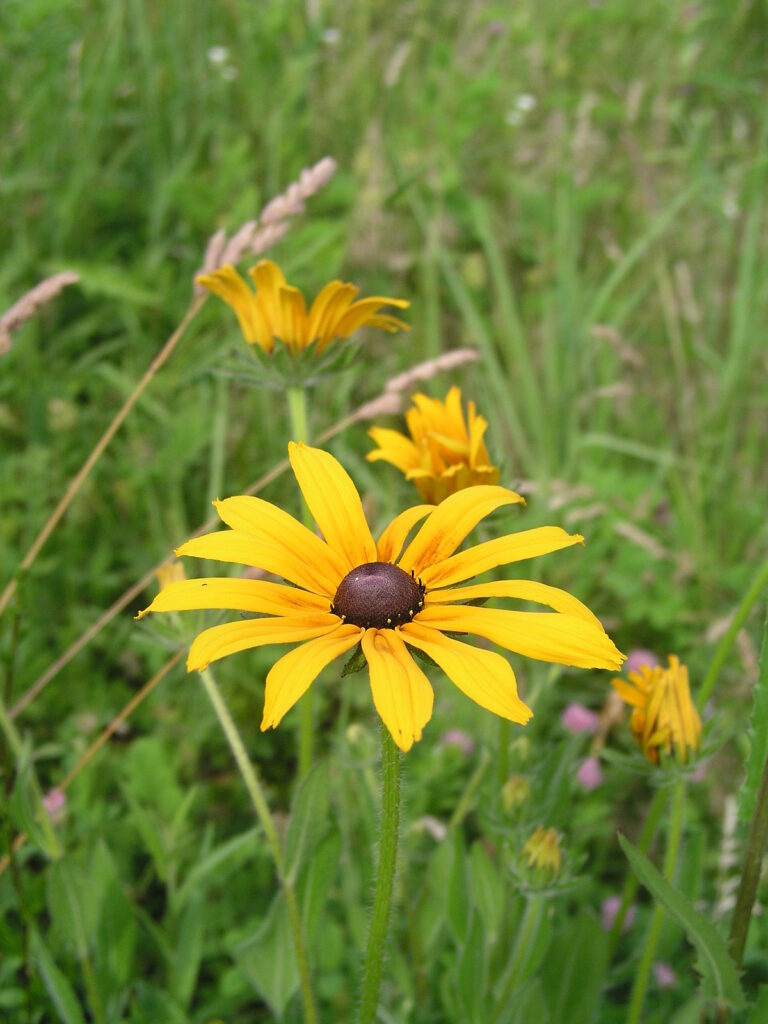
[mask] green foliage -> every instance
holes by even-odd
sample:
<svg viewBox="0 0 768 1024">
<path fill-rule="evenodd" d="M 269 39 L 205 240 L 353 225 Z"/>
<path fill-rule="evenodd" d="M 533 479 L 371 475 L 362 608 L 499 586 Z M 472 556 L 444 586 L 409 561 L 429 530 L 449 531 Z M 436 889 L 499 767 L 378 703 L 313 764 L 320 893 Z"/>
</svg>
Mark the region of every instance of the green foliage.
<svg viewBox="0 0 768 1024">
<path fill-rule="evenodd" d="M 340 169 L 271 254 L 310 297 L 335 275 L 376 293 L 409 297 L 409 336 L 362 335 L 360 349 L 328 350 L 328 376 L 312 382 L 309 431 L 314 438 L 416 362 L 470 344 L 482 357 L 473 368 L 418 385 L 439 396 L 455 381 L 489 421 L 488 444 L 507 484 L 527 489 L 528 507 L 514 514 L 521 529 L 552 522 L 586 534 L 587 546 L 519 570 L 568 589 L 593 606 L 622 647 L 678 653 L 697 690 L 720 634 L 768 551 L 765 403 L 768 254 L 766 247 L 765 9 L 759 3 L 533 4 L 229 3 L 15 0 L 0 5 L 0 52 L 7 79 L 0 93 L 0 312 L 45 275 L 71 266 L 82 278 L 15 333 L 10 351 L 0 354 L 1 588 L 66 488 L 185 310 L 208 237 L 220 226 L 231 232 L 326 152 Z M 67 805 L 54 825 L 41 809 L 41 796 L 71 769 L 98 733 L 177 646 L 215 618 L 188 614 L 171 624 L 131 620 L 155 592 L 153 583 L 73 657 L 17 720 L 18 745 L 0 739 L 0 858 L 22 830 L 29 838 L 0 877 L 0 1016 L 11 1024 L 38 1022 L 299 1024 L 301 1011 L 287 912 L 267 846 L 197 681 L 173 672 L 67 789 Z M 649 909 L 640 899 L 635 924 L 610 949 L 597 919 L 601 903 L 621 890 L 626 872 L 614 828 L 638 835 L 659 772 L 621 770 L 626 723 L 608 733 L 602 787 L 586 792 L 576 778 L 593 738 L 564 735 L 559 715 L 573 699 L 600 711 L 610 690 L 607 675 L 512 662 L 536 718 L 509 746 L 510 769 L 530 782 L 530 800 L 507 813 L 497 793 L 497 722 L 454 691 L 428 657 L 414 652 L 435 686 L 435 715 L 404 762 L 403 826 L 380 1013 L 386 1023 L 622 1022 Z M 227 309 L 211 298 L 124 424 L 29 572 L 21 574 L 15 607 L 0 620 L 2 706 L 12 706 L 105 609 L 211 515 L 211 498 L 240 492 L 284 458 L 289 418 L 271 366 L 254 364 Z M 378 783 L 370 689 L 353 652 L 342 680 L 334 667 L 315 683 L 318 766 L 295 788 L 295 713 L 274 732 L 257 731 L 271 648 L 225 660 L 219 676 L 276 815 L 306 934 L 322 1020 L 354 1020 L 376 858 Z M 739 991 L 709 917 L 728 891 L 722 820 L 727 798 L 740 790 L 740 820 L 751 817 L 768 744 L 765 671 L 753 681 L 759 612 L 752 611 L 718 679 L 707 714 L 717 735 L 735 737 L 707 761 L 705 779 L 688 787 L 681 893 L 664 890 L 649 862 L 637 860 L 643 881 L 670 911 L 658 952 L 678 975 L 675 988 L 648 990 L 654 1019 L 686 1024 L 704 1012 L 683 932 L 697 945 L 710 993 Z M 374 526 L 415 499 L 393 467 L 365 463 L 369 442 L 359 424 L 331 443 L 361 488 Z M 742 979 L 748 1024 L 765 1019 L 768 924 L 753 920 Z M 537 824 L 555 827 L 563 843 L 563 875 L 544 884 L 529 874 L 521 849 Z M 275 479 L 264 496 L 299 513 L 297 490 L 288 476 Z M 475 744 L 469 753 L 447 737 L 458 728 Z"/>
</svg>

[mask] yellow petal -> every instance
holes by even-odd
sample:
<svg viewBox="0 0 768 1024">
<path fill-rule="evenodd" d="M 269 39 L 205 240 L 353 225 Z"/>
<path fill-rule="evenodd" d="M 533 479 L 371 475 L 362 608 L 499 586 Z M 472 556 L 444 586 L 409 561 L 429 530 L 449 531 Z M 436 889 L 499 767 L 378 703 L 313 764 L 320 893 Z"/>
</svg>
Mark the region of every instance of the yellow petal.
<svg viewBox="0 0 768 1024">
<path fill-rule="evenodd" d="M 547 605 L 556 611 L 583 618 L 602 629 L 602 624 L 587 606 L 566 591 L 534 581 L 522 580 L 504 580 L 472 585 L 467 587 L 430 591 L 426 604 L 436 604 L 443 603 L 456 604 L 486 598 L 509 598 L 534 602 Z"/>
<path fill-rule="evenodd" d="M 558 613 L 520 612 L 469 606 L 445 606 L 432 604 L 418 613 L 418 622 L 438 630 L 472 633 L 522 655 L 538 660 L 577 667 L 619 669 L 624 659 L 602 627 L 582 618 Z"/>
<path fill-rule="evenodd" d="M 270 539 L 279 548 L 299 553 L 303 559 L 317 567 L 323 567 L 324 575 L 338 583 L 347 571 L 342 557 L 312 531 L 282 509 L 262 499 L 252 496 L 236 496 L 227 499 L 214 501 L 214 505 L 220 518 L 235 531 L 241 531 L 262 539 Z"/>
<path fill-rule="evenodd" d="M 264 713 L 260 727 L 262 731 L 270 727 L 276 727 L 287 712 L 297 702 L 324 667 L 351 648 L 360 640 L 362 629 L 351 625 L 337 626 L 333 633 L 308 642 L 290 651 L 276 662 L 268 674 L 266 683 Z"/>
<path fill-rule="evenodd" d="M 404 511 L 394 518 L 381 534 L 377 542 L 377 556 L 380 561 L 393 563 L 397 560 L 407 536 L 414 526 L 434 509 L 434 505 L 418 505 Z"/>
<path fill-rule="evenodd" d="M 330 573 L 330 567 L 326 564 L 311 564 L 301 550 L 293 551 L 267 537 L 257 537 L 231 529 L 189 540 L 176 550 L 176 554 L 234 563 L 260 568 L 283 578 L 309 591 L 327 596 L 329 600 L 335 595 L 341 578 Z"/>
<path fill-rule="evenodd" d="M 208 609 L 235 610 L 272 615 L 290 615 L 305 611 L 328 611 L 329 606 L 327 597 L 309 593 L 303 590 L 267 581 L 233 578 L 200 578 L 169 583 L 156 597 L 149 607 L 140 612 L 136 618 L 140 619 L 150 612 L 164 612 Z"/>
<path fill-rule="evenodd" d="M 316 345 L 317 354 L 321 354 L 325 347 L 338 336 L 337 327 L 339 321 L 346 311 L 359 291 L 357 287 L 347 283 L 341 285 L 328 300 L 320 317 L 316 331 L 317 340 Z"/>
<path fill-rule="evenodd" d="M 305 301 L 303 295 L 297 288 L 287 286 L 279 289 L 278 296 L 280 304 L 283 334 L 281 338 L 292 351 L 301 351 L 307 346 L 307 319 Z"/>
<path fill-rule="evenodd" d="M 612 678 L 612 684 L 619 695 L 625 702 L 631 706 L 639 708 L 644 708 L 647 702 L 647 698 L 640 691 L 620 677 Z"/>
<path fill-rule="evenodd" d="M 391 464 L 404 473 L 418 466 L 420 457 L 419 452 L 413 442 L 397 431 L 385 428 L 373 428 L 367 431 L 379 448 L 368 453 L 366 457 L 368 461 L 375 461 L 382 460 Z"/>
<path fill-rule="evenodd" d="M 394 630 L 380 630 L 370 629 L 365 632 L 362 639 L 362 648 L 369 666 L 370 682 L 374 704 L 379 715 L 400 749 L 407 752 L 416 740 L 421 739 L 423 728 L 431 717 L 433 704 L 433 691 L 427 677 L 415 663 L 402 640 Z"/>
<path fill-rule="evenodd" d="M 577 544 L 583 544 L 583 536 L 570 534 L 558 527 L 541 527 L 498 538 L 475 546 L 424 568 L 420 575 L 428 588 L 449 586 L 465 580 L 499 566 L 549 553 Z"/>
<path fill-rule="evenodd" d="M 362 564 L 376 560 L 376 547 L 366 521 L 359 495 L 352 480 L 336 459 L 327 452 L 291 442 L 289 446 L 289 459 L 303 496 L 326 541 L 345 561 L 348 571 Z"/>
<path fill-rule="evenodd" d="M 257 291 L 256 295 L 258 303 L 274 335 L 282 338 L 282 316 L 279 298 L 279 289 L 287 284 L 281 269 L 273 262 L 265 259 L 252 268 L 248 272 L 256 287 Z"/>
<path fill-rule="evenodd" d="M 311 306 L 308 317 L 308 344 L 316 339 L 327 307 L 337 294 L 346 287 L 340 280 L 334 280 L 325 285 L 315 299 Z"/>
<path fill-rule="evenodd" d="M 445 560 L 452 554 L 478 522 L 495 510 L 505 505 L 525 502 L 521 496 L 505 488 L 487 485 L 479 485 L 456 493 L 445 499 L 428 518 L 404 553 L 399 564 L 407 572 L 413 570 L 418 577 L 424 570 Z"/>
<path fill-rule="evenodd" d="M 387 305 L 399 308 L 407 308 L 410 304 L 409 300 L 394 299 L 375 296 L 366 298 L 352 304 L 343 316 L 338 320 L 336 329 L 338 337 L 348 337 L 357 329 L 373 320 L 381 307 Z M 389 313 L 383 315 L 389 318 Z"/>
<path fill-rule="evenodd" d="M 339 618 L 329 613 L 305 613 L 286 617 L 243 620 L 215 626 L 205 630 L 196 637 L 191 646 L 187 661 L 187 671 L 201 670 L 212 662 L 244 650 L 272 644 L 295 643 L 330 633 L 339 628 Z"/>
<path fill-rule="evenodd" d="M 457 687 L 475 702 L 494 713 L 517 723 L 524 724 L 531 718 L 532 712 L 518 696 L 515 677 L 511 667 L 505 658 L 493 652 L 479 649 L 445 636 L 436 630 L 412 622 L 403 626 L 399 631 L 406 643 L 423 651 L 433 659 Z"/>
<path fill-rule="evenodd" d="M 254 294 L 232 265 L 227 264 L 210 274 L 198 275 L 196 282 L 206 288 L 227 303 L 235 313 L 246 341 L 258 344 L 265 352 L 271 352 L 274 345 L 272 329 L 269 323 L 265 320 Z"/>
</svg>

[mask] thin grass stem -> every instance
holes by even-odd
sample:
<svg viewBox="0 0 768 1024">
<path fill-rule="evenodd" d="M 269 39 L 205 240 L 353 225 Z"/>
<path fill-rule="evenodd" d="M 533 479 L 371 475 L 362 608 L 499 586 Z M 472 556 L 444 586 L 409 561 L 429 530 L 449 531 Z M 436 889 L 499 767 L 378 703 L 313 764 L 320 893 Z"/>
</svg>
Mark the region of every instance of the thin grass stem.
<svg viewBox="0 0 768 1024">
<path fill-rule="evenodd" d="M 225 703 L 213 676 L 208 668 L 199 672 L 204 688 L 224 732 L 259 821 L 262 827 L 276 867 L 286 902 L 299 975 L 302 1001 L 304 1009 L 305 1024 L 317 1024 L 318 1018 L 299 909 L 292 881 L 286 874 L 282 848 L 275 823 L 268 806 L 259 778 L 249 758 L 241 737 Z"/>
</svg>

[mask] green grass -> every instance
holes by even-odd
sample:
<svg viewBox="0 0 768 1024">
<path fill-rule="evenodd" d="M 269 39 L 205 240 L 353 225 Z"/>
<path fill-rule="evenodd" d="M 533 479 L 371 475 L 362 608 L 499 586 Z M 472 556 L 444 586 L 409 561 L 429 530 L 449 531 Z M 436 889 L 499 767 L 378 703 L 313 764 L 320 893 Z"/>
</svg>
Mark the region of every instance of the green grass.
<svg viewBox="0 0 768 1024">
<path fill-rule="evenodd" d="M 542 561 L 535 574 L 578 594 L 605 619 L 620 646 L 678 652 L 700 682 L 716 648 L 716 625 L 736 607 L 768 551 L 766 450 L 768 279 L 765 5 L 755 2 L 553 4 L 355 3 L 295 4 L 11 1 L 0 6 L 0 161 L 0 311 L 45 275 L 70 266 L 83 278 L 21 330 L 0 363 L 2 490 L 0 584 L 4 585 L 73 476 L 186 308 L 207 238 L 220 225 L 232 231 L 323 154 L 333 155 L 340 171 L 272 254 L 309 295 L 336 274 L 367 292 L 411 298 L 409 338 L 366 337 L 364 369 L 320 384 L 312 394 L 311 429 L 317 435 L 414 362 L 464 344 L 478 348 L 482 362 L 455 378 L 490 422 L 489 444 L 508 484 L 530 487 L 529 506 L 499 523 L 557 523 L 586 534 L 587 548 Z M 0 1015 L 11 1021 L 269 1021 L 263 977 L 292 979 L 279 907 L 267 916 L 274 888 L 271 864 L 204 693 L 177 669 L 71 789 L 59 861 L 31 842 L 0 880 Z M 518 819 L 499 818 L 491 767 L 464 824 L 439 845 L 418 824 L 425 813 L 447 821 L 485 750 L 495 757 L 496 723 L 438 680 L 435 718 L 404 765 L 405 819 L 396 914 L 382 1000 L 386 1021 L 486 1021 L 526 921 L 530 962 L 513 961 L 524 984 L 498 1021 L 552 1020 L 569 1004 L 573 1020 L 622 1021 L 650 903 L 609 962 L 593 915 L 628 870 L 614 837 L 617 822 L 636 838 L 649 798 L 648 780 L 604 765 L 605 787 L 586 796 L 570 780 L 588 747 L 564 736 L 558 714 L 572 698 L 600 708 L 608 690 L 605 674 L 552 671 L 512 659 L 537 716 L 512 749 L 512 768 L 531 777 L 534 797 Z M 248 389 L 213 372 L 238 340 L 229 312 L 211 300 L 121 430 L 20 587 L 15 608 L 0 624 L 9 705 L 127 588 L 209 515 L 211 497 L 239 492 L 284 456 L 289 423 L 279 394 Z M 312 956 L 323 1020 L 351 1020 L 371 892 L 377 812 L 375 723 L 364 675 L 339 682 L 331 671 L 321 683 L 319 748 L 330 764 L 329 815 L 298 888 L 320 894 Z M 54 784 L 179 640 L 161 625 L 132 622 L 139 600 L 75 657 L 18 721 L 27 758 L 5 757 L 3 851 L 24 822 L 29 756 L 44 788 Z M 710 710 L 721 745 L 705 783 L 691 789 L 679 885 L 711 908 L 724 885 L 717 868 L 723 802 L 741 783 L 761 609 L 755 609 L 721 674 Z M 268 652 L 225 661 L 217 675 L 279 814 L 291 807 L 297 714 L 268 736 L 257 732 Z M 551 917 L 517 891 L 515 868 L 524 837 L 539 822 L 559 828 L 578 887 L 553 897 Z M 376 523 L 414 499 L 393 468 L 364 462 L 369 440 L 356 428 L 331 444 L 367 496 Z M 666 923 L 658 956 L 676 967 L 678 988 L 653 992 L 653 1020 L 667 1020 L 697 999 L 692 955 L 677 924 Z M 587 943 L 595 964 L 578 1001 L 554 969 L 570 948 Z M 763 919 L 752 925 L 744 987 L 753 998 L 768 969 Z M 467 761 L 438 739 L 453 724 L 473 735 L 476 751 Z M 283 476 L 265 495 L 299 513 L 294 482 Z M 299 1000 L 290 996 L 282 1020 L 300 1020 Z M 212 46 L 228 48 L 223 66 L 208 57 Z M 443 376 L 427 386 L 437 396 L 453 382 Z"/>
</svg>

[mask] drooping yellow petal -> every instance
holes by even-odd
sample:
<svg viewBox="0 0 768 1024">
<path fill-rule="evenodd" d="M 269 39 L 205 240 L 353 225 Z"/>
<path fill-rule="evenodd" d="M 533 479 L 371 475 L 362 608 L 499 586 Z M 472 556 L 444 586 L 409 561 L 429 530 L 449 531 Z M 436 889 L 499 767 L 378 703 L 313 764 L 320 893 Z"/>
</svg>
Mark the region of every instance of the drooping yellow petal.
<svg viewBox="0 0 768 1024">
<path fill-rule="evenodd" d="M 235 313 L 246 341 L 250 343 L 256 343 L 267 353 L 271 352 L 274 346 L 272 326 L 265 318 L 254 294 L 233 266 L 227 264 L 210 274 L 197 275 L 196 283 L 206 288 L 229 305 Z"/>
<path fill-rule="evenodd" d="M 427 677 L 415 663 L 402 640 L 394 630 L 380 630 L 370 629 L 365 632 L 362 639 L 362 648 L 369 666 L 371 690 L 375 707 L 398 747 L 407 752 L 413 744 L 421 738 L 423 728 L 431 717 L 433 704 L 433 691 Z"/>
<path fill-rule="evenodd" d="M 430 591 L 426 604 L 455 604 L 487 598 L 508 598 L 548 605 L 556 611 L 586 619 L 602 630 L 602 624 L 587 606 L 566 591 L 534 581 L 524 580 L 506 580 L 478 584 L 459 588 L 453 588 Z"/>
<path fill-rule="evenodd" d="M 314 533 L 288 513 L 273 504 L 254 496 L 236 496 L 227 499 L 214 501 L 214 505 L 222 521 L 235 530 L 251 534 L 256 537 L 270 539 L 278 546 L 299 554 L 309 563 L 322 568 L 324 576 L 338 583 L 347 571 L 344 559 L 332 548 Z"/>
<path fill-rule="evenodd" d="M 480 636 L 509 650 L 537 660 L 577 667 L 619 669 L 624 658 L 600 625 L 581 617 L 557 613 L 521 612 L 490 608 L 433 604 L 426 606 L 418 615 L 418 622 L 436 629 L 452 632 L 465 632 Z"/>
<path fill-rule="evenodd" d="M 406 549 L 398 565 L 408 572 L 412 571 L 419 577 L 423 570 L 445 560 L 452 554 L 478 522 L 495 510 L 505 505 L 525 502 L 521 496 L 505 488 L 480 484 L 456 493 L 446 498 L 429 517 Z"/>
<path fill-rule="evenodd" d="M 338 337 L 337 324 L 348 308 L 360 289 L 346 282 L 330 296 L 320 317 L 316 331 L 316 350 L 318 355 L 322 353 L 329 343 Z"/>
<path fill-rule="evenodd" d="M 644 708 L 647 703 L 647 697 L 638 689 L 619 677 L 615 677 L 611 682 L 617 692 L 626 703 L 633 707 Z"/>
<path fill-rule="evenodd" d="M 399 631 L 406 643 L 423 651 L 433 659 L 457 687 L 475 702 L 494 713 L 517 723 L 524 724 L 531 718 L 532 712 L 518 696 L 515 677 L 511 667 L 505 658 L 495 653 L 477 648 L 445 636 L 437 630 L 413 622 L 403 626 Z"/>
<path fill-rule="evenodd" d="M 414 526 L 434 509 L 434 505 L 419 505 L 408 509 L 394 518 L 381 534 L 377 542 L 377 559 L 384 562 L 396 562 L 408 534 Z"/>
<path fill-rule="evenodd" d="M 318 337 L 321 324 L 327 308 L 330 303 L 340 290 L 350 286 L 345 286 L 340 280 L 333 280 L 324 286 L 311 305 L 308 316 L 308 344 Z"/>
<path fill-rule="evenodd" d="M 339 627 L 339 618 L 331 613 L 313 612 L 283 617 L 242 620 L 218 625 L 205 630 L 196 637 L 191 646 L 187 662 L 188 671 L 201 670 L 212 662 L 229 655 L 253 648 L 272 644 L 295 643 L 330 633 Z"/>
<path fill-rule="evenodd" d="M 189 540 L 176 550 L 176 554 L 234 563 L 260 568 L 283 578 L 311 592 L 326 595 L 330 599 L 335 595 L 339 581 L 336 575 L 329 573 L 329 566 L 308 562 L 303 551 L 295 551 L 268 538 L 255 536 L 232 530 L 225 530 Z"/>
<path fill-rule="evenodd" d="M 351 625 L 340 625 L 330 634 L 310 641 L 288 652 L 274 664 L 267 676 L 263 717 L 260 728 L 263 732 L 268 728 L 277 726 L 282 718 L 299 699 L 326 665 L 350 649 L 361 639 L 362 629 Z"/>
<path fill-rule="evenodd" d="M 498 566 L 536 557 L 578 544 L 583 544 L 583 537 L 577 534 L 571 535 L 559 527 L 538 527 L 482 543 L 424 568 L 421 572 L 422 579 L 428 588 L 451 586 L 487 571 Z"/>
<path fill-rule="evenodd" d="M 416 445 L 402 434 L 394 430 L 374 427 L 367 431 L 379 448 L 368 453 L 366 457 L 367 461 L 374 461 L 383 460 L 393 465 L 404 473 L 419 466 L 420 455 Z"/>
<path fill-rule="evenodd" d="M 352 304 L 343 316 L 338 320 L 336 328 L 339 337 L 347 337 L 356 330 L 375 319 L 379 309 L 383 306 L 388 305 L 403 309 L 410 307 L 410 302 L 406 300 L 375 296 L 363 299 Z M 404 324 L 405 329 L 409 329 L 408 325 Z M 383 316 L 389 317 L 389 313 Z M 404 322 L 398 320 L 399 324 Z"/>
<path fill-rule="evenodd" d="M 365 518 L 360 498 L 352 480 L 336 459 L 327 452 L 304 445 L 291 442 L 289 446 L 289 459 L 304 498 L 327 543 L 345 559 L 348 571 L 362 564 L 376 560 L 376 546 Z"/>
<path fill-rule="evenodd" d="M 304 590 L 267 581 L 235 578 L 199 578 L 170 583 L 155 597 L 150 606 L 139 613 L 136 619 L 140 619 L 150 612 L 160 612 L 213 609 L 222 610 L 235 610 L 281 616 L 306 612 L 329 611 L 328 597 L 310 593 Z"/>
</svg>

